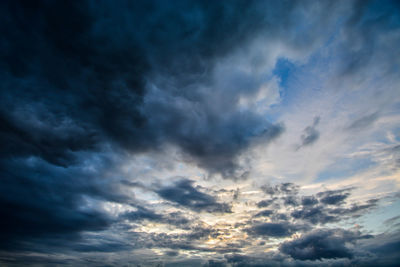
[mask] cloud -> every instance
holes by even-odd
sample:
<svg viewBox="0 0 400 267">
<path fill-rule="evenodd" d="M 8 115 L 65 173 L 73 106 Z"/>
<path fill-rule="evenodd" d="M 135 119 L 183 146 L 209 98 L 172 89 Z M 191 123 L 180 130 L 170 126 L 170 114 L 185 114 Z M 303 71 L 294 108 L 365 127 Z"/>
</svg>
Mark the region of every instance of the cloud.
<svg viewBox="0 0 400 267">
<path fill-rule="evenodd" d="M 96 205 L 96 199 L 115 202 L 128 202 L 129 198 L 112 185 L 97 183 L 92 175 L 79 170 L 72 170 L 65 172 L 63 168 L 53 166 L 39 160 L 32 159 L 31 162 L 14 160 L 0 162 L 0 167 L 3 172 L 2 178 L 4 183 L 0 188 L 1 193 L 0 204 L 2 212 L 2 240 L 0 244 L 1 249 L 39 249 L 41 245 L 46 245 L 52 239 L 64 238 L 72 241 L 78 240 L 82 231 L 99 231 L 107 229 L 113 222 L 114 218 L 105 212 L 101 207 Z M 93 207 L 88 209 L 83 207 L 92 201 Z M 29 246 L 30 242 L 35 242 L 36 246 Z M 11 171 L 4 171 L 12 166 Z"/>
<path fill-rule="evenodd" d="M 340 221 L 340 218 L 334 216 L 327 213 L 325 208 L 321 206 L 316 207 L 306 208 L 305 208 L 298 210 L 293 211 L 291 214 L 292 217 L 298 219 L 302 219 L 310 222 L 314 224 L 319 224 L 317 223 L 325 224 L 331 222 L 335 222 Z"/>
<path fill-rule="evenodd" d="M 276 199 L 277 198 L 272 198 L 274 199 L 263 200 L 257 203 L 257 205 L 259 208 L 266 207 L 271 206 L 269 205 L 273 204 Z"/>
<path fill-rule="evenodd" d="M 64 167 L 74 163 L 75 151 L 94 151 L 105 145 L 135 153 L 146 151 L 156 151 L 166 144 L 173 144 L 180 148 L 186 157 L 212 173 L 220 174 L 227 178 L 239 178 L 237 156 L 255 141 L 263 140 L 267 142 L 279 136 L 283 129 L 281 125 L 271 123 L 258 114 L 250 110 L 238 110 L 238 97 L 252 87 L 244 81 L 239 88 L 228 93 L 215 91 L 213 79 L 216 62 L 243 45 L 268 24 L 261 9 L 262 3 L 240 1 L 233 4 L 220 3 L 206 4 L 200 1 L 178 2 L 171 5 L 163 5 L 150 1 L 131 4 L 124 2 L 114 5 L 104 1 L 93 7 L 89 0 L 79 3 L 51 3 L 40 1 L 34 5 L 3 3 L 2 15 L 7 18 L 3 28 L 4 37 L 1 44 L 6 48 L 2 53 L 2 80 L 7 81 L 2 84 L 0 117 L 3 129 L 1 143 L 5 149 L 3 156 L 23 156 L 36 155 L 50 162 Z M 217 99 L 224 98 L 225 107 L 210 105 L 208 100 L 213 97 Z M 220 23 L 219 31 L 215 30 L 214 23 Z M 230 77 L 215 77 L 219 81 Z M 18 88 L 18 94 L 8 88 Z"/>
<path fill-rule="evenodd" d="M 304 206 L 310 206 L 314 205 L 318 203 L 318 200 L 313 196 L 303 196 L 301 199 L 301 204 Z"/>
<path fill-rule="evenodd" d="M 227 213 L 231 212 L 231 206 L 225 203 L 220 203 L 212 196 L 204 193 L 200 191 L 193 186 L 194 181 L 186 179 L 181 179 L 171 186 L 162 187 L 156 191 L 159 196 L 167 200 L 189 208 L 193 210 L 198 212 L 202 211 L 222 213 Z"/>
<path fill-rule="evenodd" d="M 319 192 L 317 195 L 318 198 L 321 203 L 331 205 L 336 205 L 342 203 L 350 194 L 347 189 L 343 190 L 338 190 Z"/>
<path fill-rule="evenodd" d="M 272 195 L 270 196 L 284 194 L 297 194 L 298 190 L 299 190 L 299 186 L 293 183 L 282 183 L 274 186 L 266 185 L 261 186 L 261 190 L 267 194 Z"/>
<path fill-rule="evenodd" d="M 320 119 L 320 117 L 315 117 L 312 125 L 305 128 L 304 131 L 303 135 L 301 137 L 302 141 L 301 143 L 297 148 L 297 150 L 301 148 L 301 147 L 308 146 L 316 142 L 319 138 L 320 134 L 318 130 L 315 128 L 318 126 Z"/>
<path fill-rule="evenodd" d="M 285 242 L 280 246 L 280 250 L 284 253 L 289 255 L 295 259 L 304 260 L 319 260 L 326 259 L 347 258 L 352 259 L 355 253 L 345 244 L 353 244 L 358 240 L 372 237 L 363 235 L 358 232 L 347 231 L 340 229 L 319 229 L 306 234 L 292 241 Z"/>
<path fill-rule="evenodd" d="M 190 224 L 190 219 L 186 218 L 181 212 L 157 213 L 144 207 L 136 206 L 137 210 L 133 211 L 126 212 L 120 215 L 120 219 L 126 219 L 133 222 L 139 223 L 144 220 L 147 220 L 153 222 L 163 223 L 169 225 L 179 226 L 181 227 Z"/>
<path fill-rule="evenodd" d="M 238 156 L 255 142 L 267 143 L 280 135 L 283 130 L 282 125 L 269 122 L 265 117 L 251 110 L 238 110 L 238 98 L 247 88 L 230 92 L 221 92 L 218 99 L 224 98 L 225 106 L 209 104 L 216 94 L 214 77 L 220 80 L 225 77 L 216 77 L 214 73 L 216 62 L 243 46 L 268 24 L 257 3 L 238 2 L 232 5 L 224 3 L 182 2 L 166 5 L 149 1 L 112 4 L 104 2 L 93 5 L 89 0 L 77 3 L 39 1 L 35 3 L 2 3 L 0 14 L 6 20 L 0 27 L 4 37 L 0 42 L 1 71 L 0 102 L 0 166 L 3 177 L 0 202 L 3 212 L 2 232 L 4 237 L 0 246 L 4 249 L 16 248 L 29 241 L 44 244 L 52 237 L 78 240 L 84 232 L 98 232 L 108 230 L 115 222 L 115 217 L 103 208 L 107 202 L 138 206 L 135 199 L 121 185 L 120 170 L 114 170 L 129 155 L 138 155 L 142 153 L 158 153 L 165 146 L 172 144 L 181 150 L 183 158 L 213 173 L 229 178 L 244 177 L 237 161 Z M 215 198 L 196 189 L 189 183 L 180 183 L 174 192 L 188 194 L 188 199 L 178 199 L 168 193 L 168 187 L 157 192 L 170 201 L 197 211 L 230 212 L 230 205 L 217 202 Z M 143 207 L 124 215 L 134 220 L 161 220 L 178 225 L 178 221 Z M 218 20 L 218 32 L 214 26 Z M 251 86 L 244 81 L 243 87 Z"/>
<path fill-rule="evenodd" d="M 373 174 L 374 183 L 366 183 L 374 196 L 365 193 L 361 202 L 352 200 L 350 189 L 309 192 L 303 197 L 297 183 L 310 189 L 313 179 L 325 179 L 322 174 L 333 169 L 329 165 L 360 150 L 390 134 L 389 144 L 367 156 L 385 172 L 397 170 L 399 146 L 395 135 L 398 123 L 398 89 L 399 5 L 394 1 L 233 1 L 141 1 L 112 3 L 107 1 L 53 2 L 44 0 L 33 2 L 1 2 L 0 79 L 0 171 L 2 178 L 0 189 L 1 230 L 0 262 L 9 265 L 37 264 L 100 265 L 172 264 L 245 265 L 368 265 L 390 265 L 397 262 L 398 239 L 379 236 L 367 239 L 365 235 L 344 228 L 380 205 L 382 179 Z M 397 181 L 394 174 L 390 181 L 390 191 L 396 189 Z M 343 229 L 318 229 L 329 223 Z M 274 184 L 278 179 L 287 183 L 261 186 L 262 196 L 258 184 Z M 284 242 L 276 253 L 264 252 L 276 249 L 279 242 Z M 188 177 L 174 182 L 168 179 L 178 176 Z M 297 142 L 298 150 L 293 154 L 293 142 Z M 335 182 L 331 180 L 324 180 L 328 186 Z"/>
<path fill-rule="evenodd" d="M 124 213 L 122 216 L 122 218 L 127 219 L 134 221 L 138 221 L 148 219 L 146 220 L 155 221 L 160 221 L 163 217 L 163 216 L 152 211 L 144 207 L 137 207 L 137 210 Z"/>
<path fill-rule="evenodd" d="M 275 212 L 272 210 L 264 210 L 259 212 L 253 217 L 267 217 L 273 214 Z"/>
<path fill-rule="evenodd" d="M 356 202 L 349 206 L 344 202 L 350 195 L 349 189 L 343 189 L 339 190 L 333 190 L 323 191 L 316 194 L 317 199 L 313 196 L 301 199 L 303 200 L 308 199 L 313 199 L 312 204 L 308 203 L 308 201 L 300 207 L 291 212 L 291 216 L 296 219 L 300 219 L 305 220 L 313 224 L 323 224 L 343 221 L 350 218 L 356 218 L 376 207 L 377 203 L 380 199 L 371 199 L 366 202 L 361 204 Z M 319 205 L 318 202 L 317 197 L 319 200 Z"/>
<path fill-rule="evenodd" d="M 293 224 L 286 222 L 275 222 L 273 223 L 265 223 L 257 224 L 248 229 L 248 232 L 254 235 L 264 236 L 275 237 L 285 237 L 290 236 L 293 234 L 298 231 L 302 231 L 308 229 L 308 226 L 304 225 L 297 224 Z"/>
<path fill-rule="evenodd" d="M 378 118 L 379 117 L 377 112 L 370 114 L 362 117 L 358 119 L 351 123 L 351 124 L 348 128 L 348 129 L 353 130 L 357 130 L 362 129 L 369 126 L 370 125 L 375 122 Z"/>
<path fill-rule="evenodd" d="M 351 218 L 356 218 L 370 211 L 377 206 L 379 199 L 370 199 L 365 202 L 352 202 L 350 206 L 346 201 L 350 197 L 351 191 L 355 188 L 348 188 L 336 190 L 329 190 L 318 192 L 314 195 L 302 196 L 299 193 L 299 186 L 292 183 L 284 183 L 273 186 L 260 186 L 265 193 L 272 195 L 282 195 L 282 197 L 272 197 L 274 198 L 259 201 L 256 205 L 259 208 L 269 207 L 270 208 L 257 212 L 254 216 L 255 218 L 260 217 L 269 217 L 272 221 L 287 220 L 291 218 L 301 222 L 310 223 L 314 225 L 323 225 L 329 223 L 333 223 L 347 220 Z M 285 210 L 280 210 L 280 207 L 285 207 Z"/>
</svg>

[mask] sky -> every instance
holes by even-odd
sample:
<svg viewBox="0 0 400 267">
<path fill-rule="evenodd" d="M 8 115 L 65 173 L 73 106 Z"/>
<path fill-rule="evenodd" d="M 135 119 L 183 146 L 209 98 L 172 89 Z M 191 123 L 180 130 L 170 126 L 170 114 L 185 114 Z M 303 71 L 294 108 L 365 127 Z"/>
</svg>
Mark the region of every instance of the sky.
<svg viewBox="0 0 400 267">
<path fill-rule="evenodd" d="M 400 258 L 400 6 L 398 1 L 312 0 L 291 1 L 265 0 L 227 0 L 43 1 L 0 1 L 0 174 L 0 266 L 205 266 L 398 266 Z"/>
</svg>

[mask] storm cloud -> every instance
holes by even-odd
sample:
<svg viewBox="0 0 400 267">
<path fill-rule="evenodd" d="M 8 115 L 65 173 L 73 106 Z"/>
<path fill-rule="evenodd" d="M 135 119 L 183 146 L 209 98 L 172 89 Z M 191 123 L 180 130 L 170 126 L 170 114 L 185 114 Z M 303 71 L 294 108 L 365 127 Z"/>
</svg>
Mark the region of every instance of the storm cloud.
<svg viewBox="0 0 400 267">
<path fill-rule="evenodd" d="M 1 113 L 3 157 L 35 155 L 55 164 L 66 167 L 74 162 L 74 152 L 97 150 L 106 143 L 134 153 L 158 149 L 165 143 L 174 143 L 194 161 L 211 172 L 233 178 L 238 167 L 235 159 L 238 154 L 249 146 L 254 138 L 269 140 L 278 136 L 282 131 L 282 126 L 270 123 L 252 111 L 235 112 L 237 98 L 243 92 L 239 91 L 225 99 L 225 107 L 212 106 L 209 101 L 213 88 L 211 71 L 217 59 L 241 45 L 267 23 L 259 9 L 261 3 L 256 2 L 238 1 L 228 7 L 226 3 L 191 2 L 179 1 L 172 6 L 151 1 L 130 3 L 122 1 L 116 5 L 104 1 L 94 5 L 89 1 L 52 3 L 41 1 L 33 3 L 18 4 L 4 1 L 2 10 L 5 21 L 2 25 L 3 41 L 2 70 L 2 105 Z M 218 32 L 214 26 L 215 20 L 220 21 Z M 242 19 L 237 19 L 239 11 Z"/>
</svg>

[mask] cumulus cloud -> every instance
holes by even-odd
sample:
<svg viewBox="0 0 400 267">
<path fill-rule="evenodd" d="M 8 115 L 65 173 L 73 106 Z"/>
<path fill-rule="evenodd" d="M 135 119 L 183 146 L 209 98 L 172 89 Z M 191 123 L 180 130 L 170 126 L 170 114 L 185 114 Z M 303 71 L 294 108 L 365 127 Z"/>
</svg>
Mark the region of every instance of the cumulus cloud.
<svg viewBox="0 0 400 267">
<path fill-rule="evenodd" d="M 352 258 L 354 253 L 346 244 L 354 244 L 357 240 L 367 238 L 373 237 L 368 235 L 363 235 L 358 232 L 347 231 L 340 229 L 321 229 L 309 233 L 292 241 L 284 242 L 279 249 L 284 253 L 288 254 L 295 259 L 304 260 L 319 260 L 323 259 Z"/>
</svg>

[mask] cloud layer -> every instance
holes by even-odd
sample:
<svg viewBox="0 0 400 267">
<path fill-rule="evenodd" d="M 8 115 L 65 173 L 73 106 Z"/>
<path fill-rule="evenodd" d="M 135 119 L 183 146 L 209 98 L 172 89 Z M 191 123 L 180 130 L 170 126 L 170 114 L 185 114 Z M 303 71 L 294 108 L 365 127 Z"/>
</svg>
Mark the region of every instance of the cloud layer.
<svg viewBox="0 0 400 267">
<path fill-rule="evenodd" d="M 399 259 L 396 253 L 399 247 L 398 207 L 399 199 L 399 85 L 400 5 L 395 1 L 141 1 L 43 1 L 32 2 L 5 1 L 1 2 L 0 83 L 0 202 L 1 218 L 0 263 L 7 266 L 42 265 L 98 266 L 102 265 L 187 266 L 306 266 L 325 264 L 335 266 L 395 266 Z"/>
</svg>

